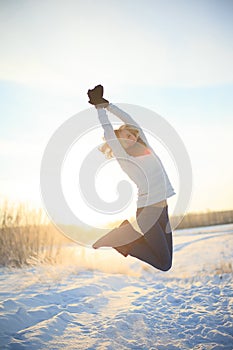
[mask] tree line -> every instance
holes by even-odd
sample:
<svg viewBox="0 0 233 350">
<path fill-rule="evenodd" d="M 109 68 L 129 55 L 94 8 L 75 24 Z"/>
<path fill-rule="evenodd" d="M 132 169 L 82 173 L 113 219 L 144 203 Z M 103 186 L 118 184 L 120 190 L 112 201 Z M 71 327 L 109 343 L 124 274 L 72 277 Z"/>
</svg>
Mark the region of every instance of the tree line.
<svg viewBox="0 0 233 350">
<path fill-rule="evenodd" d="M 196 213 L 187 213 L 177 227 L 178 229 L 196 227 L 204 226 L 208 226 L 222 224 L 226 224 L 233 223 L 233 210 L 227 210 L 225 211 L 212 211 Z M 174 218 L 176 219 L 180 217 L 175 216 L 177 217 L 171 217 L 171 222 Z"/>
</svg>

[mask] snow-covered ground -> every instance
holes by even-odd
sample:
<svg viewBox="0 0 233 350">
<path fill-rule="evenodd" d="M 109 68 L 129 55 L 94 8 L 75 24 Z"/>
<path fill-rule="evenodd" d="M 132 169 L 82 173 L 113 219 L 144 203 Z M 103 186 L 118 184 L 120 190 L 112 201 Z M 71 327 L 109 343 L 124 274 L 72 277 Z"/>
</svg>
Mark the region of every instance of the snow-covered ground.
<svg viewBox="0 0 233 350">
<path fill-rule="evenodd" d="M 63 265 L 43 266 L 20 269 L 0 269 L 0 349 L 63 349 L 67 350 L 86 349 L 139 349 L 180 349 L 233 349 L 233 275 L 232 271 L 233 261 L 233 224 L 182 230 L 174 232 L 174 257 L 172 269 L 167 272 L 161 272 L 131 257 L 124 258 L 114 250 L 107 249 L 95 250 L 81 248 L 73 244 L 67 251 L 66 258 Z"/>
</svg>

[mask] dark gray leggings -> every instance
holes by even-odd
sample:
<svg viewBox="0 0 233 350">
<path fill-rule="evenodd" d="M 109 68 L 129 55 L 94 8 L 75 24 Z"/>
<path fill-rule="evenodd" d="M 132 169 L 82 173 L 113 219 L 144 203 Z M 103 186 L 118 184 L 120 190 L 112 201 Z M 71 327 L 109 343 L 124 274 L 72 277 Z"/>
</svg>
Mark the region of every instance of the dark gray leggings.
<svg viewBox="0 0 233 350">
<path fill-rule="evenodd" d="M 168 206 L 162 207 L 164 208 L 150 207 L 138 208 L 136 214 L 138 225 L 144 234 L 142 237 L 124 246 L 117 247 L 117 251 L 121 253 L 121 250 L 126 251 L 130 255 L 139 259 L 147 263 L 160 270 L 165 271 L 170 270 L 172 263 L 172 252 L 173 248 L 172 239 L 172 233 L 169 220 L 168 211 Z"/>
</svg>

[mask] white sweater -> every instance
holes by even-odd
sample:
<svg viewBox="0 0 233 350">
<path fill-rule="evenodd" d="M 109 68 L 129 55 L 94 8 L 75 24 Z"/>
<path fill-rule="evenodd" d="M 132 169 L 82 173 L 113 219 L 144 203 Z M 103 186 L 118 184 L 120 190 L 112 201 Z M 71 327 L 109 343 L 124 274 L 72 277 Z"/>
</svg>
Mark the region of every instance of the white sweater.
<svg viewBox="0 0 233 350">
<path fill-rule="evenodd" d="M 113 153 L 122 169 L 131 179 L 137 186 L 138 190 L 137 208 L 143 207 L 157 203 L 175 194 L 174 190 L 171 184 L 161 161 L 150 146 L 144 132 L 131 116 L 113 104 L 109 104 L 107 110 L 115 115 L 122 120 L 125 124 L 129 124 L 135 127 L 139 130 L 139 135 L 141 138 L 147 145 L 151 152 L 152 153 L 140 156 L 132 156 L 127 153 L 116 136 L 113 127 L 110 122 L 107 114 L 105 108 L 98 108 L 98 117 L 104 130 L 104 136 L 106 141 L 111 148 Z"/>
</svg>

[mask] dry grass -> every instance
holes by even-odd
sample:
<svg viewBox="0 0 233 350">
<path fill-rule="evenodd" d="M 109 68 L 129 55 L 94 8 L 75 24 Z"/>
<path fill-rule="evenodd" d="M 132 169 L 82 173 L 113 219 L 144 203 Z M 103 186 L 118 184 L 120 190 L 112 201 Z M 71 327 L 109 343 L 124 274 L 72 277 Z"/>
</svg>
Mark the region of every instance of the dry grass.
<svg viewBox="0 0 233 350">
<path fill-rule="evenodd" d="M 20 267 L 25 265 L 43 263 L 54 263 L 59 262 L 62 258 L 62 246 L 71 242 L 63 236 L 48 220 L 42 209 L 38 210 L 28 208 L 24 203 L 17 206 L 11 205 L 5 202 L 1 209 L 0 220 L 0 266 L 7 266 Z"/>
<path fill-rule="evenodd" d="M 232 275 L 233 271 L 233 267 L 231 262 L 227 262 L 223 261 L 215 268 L 215 274 L 220 275 L 227 273 L 231 273 Z"/>
</svg>

